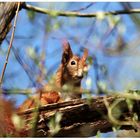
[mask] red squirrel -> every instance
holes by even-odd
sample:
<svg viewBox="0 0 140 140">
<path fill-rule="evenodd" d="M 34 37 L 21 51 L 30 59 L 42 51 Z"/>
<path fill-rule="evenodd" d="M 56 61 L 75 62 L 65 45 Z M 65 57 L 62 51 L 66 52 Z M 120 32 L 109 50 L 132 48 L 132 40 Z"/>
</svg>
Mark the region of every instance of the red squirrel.
<svg viewBox="0 0 140 140">
<path fill-rule="evenodd" d="M 88 51 L 86 48 L 82 57 L 81 58 L 78 56 L 73 54 L 70 45 L 68 41 L 64 40 L 63 43 L 63 51 L 62 56 L 61 63 L 55 75 L 53 80 L 53 84 L 49 84 L 49 83 L 45 85 L 44 86 L 43 88 L 39 90 L 40 94 L 39 100 L 40 100 L 41 105 L 42 105 L 64 101 L 74 99 L 81 98 L 82 94 L 81 85 L 81 81 L 84 75 L 84 72 L 87 72 L 88 68 L 87 67 L 86 60 L 88 55 Z M 36 98 L 37 98 L 37 95 L 33 96 L 33 98 L 29 99 L 28 99 L 18 108 L 21 110 L 23 110 L 34 107 Z M 66 92 L 60 91 L 58 90 L 65 86 L 69 87 L 72 89 L 70 90 L 78 89 L 79 91 L 75 93 L 75 92 L 70 91 Z"/>
</svg>

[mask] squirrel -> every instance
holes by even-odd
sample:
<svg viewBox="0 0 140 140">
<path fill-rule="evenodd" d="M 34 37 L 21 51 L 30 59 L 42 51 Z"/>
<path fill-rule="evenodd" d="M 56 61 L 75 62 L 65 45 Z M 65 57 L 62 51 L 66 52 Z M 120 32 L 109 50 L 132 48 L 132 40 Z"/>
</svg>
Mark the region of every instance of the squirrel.
<svg viewBox="0 0 140 140">
<path fill-rule="evenodd" d="M 66 40 L 64 40 L 63 43 L 63 51 L 62 56 L 61 63 L 55 75 L 53 80 L 53 84 L 49 84 L 49 83 L 43 86 L 44 87 L 39 90 L 40 96 L 39 94 L 39 98 L 41 105 L 60 102 L 62 101 L 66 101 L 74 99 L 81 98 L 82 94 L 81 83 L 82 78 L 83 80 L 84 73 L 88 71 L 88 67 L 86 63 L 86 60 L 88 56 L 88 51 L 86 48 L 82 57 L 81 58 L 78 56 L 73 54 L 69 42 Z M 21 110 L 23 110 L 34 107 L 35 101 L 37 97 L 36 95 L 29 99 L 25 100 L 25 102 L 18 108 Z M 64 87 L 69 87 L 67 88 L 71 90 L 66 92 L 64 92 L 60 90 Z M 79 90 L 76 92 L 72 91 L 76 89 Z"/>
</svg>

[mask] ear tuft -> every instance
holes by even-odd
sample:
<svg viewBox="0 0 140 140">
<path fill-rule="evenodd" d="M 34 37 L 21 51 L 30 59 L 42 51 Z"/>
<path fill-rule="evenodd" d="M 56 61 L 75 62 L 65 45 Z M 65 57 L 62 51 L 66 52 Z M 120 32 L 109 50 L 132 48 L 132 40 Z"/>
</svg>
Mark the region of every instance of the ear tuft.
<svg viewBox="0 0 140 140">
<path fill-rule="evenodd" d="M 70 57 L 71 59 L 73 55 L 69 42 L 67 40 L 63 40 L 63 49 L 62 60 L 62 64 L 64 64 L 64 65 L 68 63 L 70 59 Z"/>
<path fill-rule="evenodd" d="M 88 56 L 88 49 L 86 47 L 84 50 L 84 55 L 83 53 L 82 60 L 83 62 L 86 61 L 86 60 Z"/>
</svg>

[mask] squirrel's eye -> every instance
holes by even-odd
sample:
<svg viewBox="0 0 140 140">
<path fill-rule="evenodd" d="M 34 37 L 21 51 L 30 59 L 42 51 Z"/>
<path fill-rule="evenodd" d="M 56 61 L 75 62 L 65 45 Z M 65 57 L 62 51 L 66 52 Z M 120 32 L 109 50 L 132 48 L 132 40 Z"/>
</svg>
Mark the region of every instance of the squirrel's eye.
<svg viewBox="0 0 140 140">
<path fill-rule="evenodd" d="M 77 63 L 75 61 L 71 61 L 71 65 L 75 65 Z"/>
</svg>

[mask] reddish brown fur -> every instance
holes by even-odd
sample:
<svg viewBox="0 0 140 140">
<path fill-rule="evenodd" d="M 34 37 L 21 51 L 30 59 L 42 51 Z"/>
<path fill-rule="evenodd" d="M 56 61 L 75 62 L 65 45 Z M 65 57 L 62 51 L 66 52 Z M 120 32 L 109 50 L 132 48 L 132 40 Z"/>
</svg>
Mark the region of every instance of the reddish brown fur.
<svg viewBox="0 0 140 140">
<path fill-rule="evenodd" d="M 41 93 L 40 102 L 41 100 L 41 105 L 58 102 L 60 99 L 61 97 L 61 100 L 66 100 L 68 96 L 69 99 L 81 98 L 81 90 L 80 92 L 81 84 L 81 80 L 82 80 L 85 68 L 87 69 L 86 61 L 88 54 L 87 48 L 86 50 L 85 48 L 84 53 L 82 57 L 81 58 L 75 55 L 73 55 L 70 45 L 67 41 L 64 41 L 63 44 L 63 51 L 61 63 L 56 73 L 56 75 L 54 79 L 54 84 L 55 85 L 51 86 L 48 84 L 45 85 L 42 89 L 40 93 Z M 73 89 L 75 88 L 79 89 L 79 92 L 76 94 L 66 93 L 66 96 L 63 96 L 63 92 L 59 94 L 59 90 L 54 91 L 55 88 L 58 89 L 62 88 L 65 85 L 69 86 Z M 34 101 L 33 103 L 34 98 L 34 96 L 32 100 L 26 100 L 20 108 L 23 108 L 20 110 L 26 109 L 27 105 L 29 108 L 34 106 Z M 71 65 L 72 61 L 74 61 L 75 65 Z"/>
<path fill-rule="evenodd" d="M 87 69 L 86 61 L 88 54 L 88 53 L 87 49 L 84 50 L 84 54 L 83 54 L 82 58 L 79 57 L 75 55 L 74 56 L 70 47 L 70 44 L 66 41 L 62 43 L 64 48 L 62 56 L 61 65 L 60 65 L 56 74 L 55 81 L 56 81 L 55 84 L 56 85 L 60 88 L 65 85 L 70 86 L 73 90 L 74 88 L 79 89 L 79 93 L 75 94 L 71 94 L 70 92 L 70 96 L 66 93 L 67 94 L 65 98 L 61 92 L 61 98 L 63 98 L 64 97 L 64 101 L 67 97 L 67 95 L 70 99 L 81 98 L 81 94 L 80 89 L 81 85 L 81 81 L 83 77 L 85 67 Z M 76 65 L 71 65 L 72 60 L 73 61 L 75 61 Z M 78 75 L 78 72 L 80 72 L 80 75 Z"/>
</svg>

